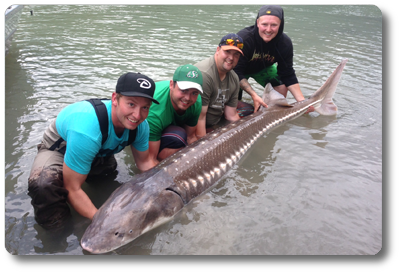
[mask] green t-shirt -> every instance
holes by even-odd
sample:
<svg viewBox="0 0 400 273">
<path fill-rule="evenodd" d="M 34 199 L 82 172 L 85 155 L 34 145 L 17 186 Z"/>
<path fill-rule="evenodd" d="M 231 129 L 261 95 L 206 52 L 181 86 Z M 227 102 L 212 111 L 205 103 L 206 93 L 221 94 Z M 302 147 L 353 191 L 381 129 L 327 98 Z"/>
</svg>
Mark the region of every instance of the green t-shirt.
<svg viewBox="0 0 400 273">
<path fill-rule="evenodd" d="M 214 55 L 209 58 L 195 64 L 201 71 L 203 76 L 203 93 L 201 94 L 203 106 L 208 106 L 206 117 L 206 127 L 209 127 L 218 123 L 224 114 L 225 106 L 237 107 L 238 99 L 238 95 L 240 87 L 239 83 L 239 79 L 236 73 L 232 70 L 227 73 L 223 81 L 220 80 L 214 57 Z"/>
<path fill-rule="evenodd" d="M 185 125 L 192 127 L 197 125 L 198 119 L 201 112 L 202 103 L 201 100 L 201 96 L 199 95 L 196 102 L 191 106 L 187 109 L 183 115 L 178 114 L 173 107 L 170 97 L 170 89 L 169 87 L 170 81 L 161 81 L 156 83 L 156 87 L 154 97 L 160 104 L 153 103 L 150 108 L 149 114 L 147 120 L 149 124 L 150 130 L 150 134 L 149 141 L 157 141 L 161 139 L 162 131 L 170 125 L 177 125 L 182 127 Z"/>
</svg>

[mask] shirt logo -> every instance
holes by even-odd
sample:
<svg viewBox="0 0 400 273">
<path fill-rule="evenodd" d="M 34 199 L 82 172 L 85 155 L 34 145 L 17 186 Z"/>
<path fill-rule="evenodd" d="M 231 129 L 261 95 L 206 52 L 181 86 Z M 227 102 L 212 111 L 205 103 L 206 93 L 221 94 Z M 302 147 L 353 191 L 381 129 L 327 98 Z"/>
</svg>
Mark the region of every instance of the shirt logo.
<svg viewBox="0 0 400 273">
<path fill-rule="evenodd" d="M 140 85 L 140 87 L 146 89 L 150 89 L 151 87 L 151 83 L 147 80 L 143 78 L 138 78 L 137 81 Z"/>
<path fill-rule="evenodd" d="M 198 72 L 196 71 L 189 71 L 186 76 L 189 78 L 198 78 Z"/>
</svg>

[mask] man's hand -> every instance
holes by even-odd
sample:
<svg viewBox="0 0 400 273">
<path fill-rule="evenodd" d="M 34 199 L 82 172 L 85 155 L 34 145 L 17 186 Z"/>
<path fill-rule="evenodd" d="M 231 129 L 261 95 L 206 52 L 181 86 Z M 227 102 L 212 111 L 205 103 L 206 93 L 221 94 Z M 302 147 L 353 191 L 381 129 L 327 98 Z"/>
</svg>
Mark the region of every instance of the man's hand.
<svg viewBox="0 0 400 273">
<path fill-rule="evenodd" d="M 196 134 L 196 126 L 190 126 L 184 125 L 184 128 L 186 132 L 187 136 L 187 144 L 189 145 L 194 142 L 198 140 L 199 138 Z"/>
<path fill-rule="evenodd" d="M 158 164 L 159 163 L 157 159 L 153 156 L 150 153 L 150 146 L 148 150 L 144 151 L 139 151 L 134 148 L 133 145 L 130 145 L 131 149 L 136 165 L 140 171 L 144 172 L 152 168 Z"/>
<path fill-rule="evenodd" d="M 305 114 L 315 111 L 315 110 L 314 106 L 310 106 L 306 112 L 305 113 Z"/>
<path fill-rule="evenodd" d="M 258 96 L 254 91 L 254 95 L 253 93 L 252 97 L 254 105 L 254 112 L 257 112 L 259 110 L 260 106 L 264 106 L 266 108 L 268 107 L 266 103 L 264 102 L 260 96 Z"/>
<path fill-rule="evenodd" d="M 253 89 L 246 78 L 243 78 L 239 83 L 242 90 L 243 90 L 246 92 L 252 97 L 254 106 L 254 112 L 256 112 L 259 110 L 260 106 L 268 107 L 267 105 L 262 99 Z"/>
</svg>

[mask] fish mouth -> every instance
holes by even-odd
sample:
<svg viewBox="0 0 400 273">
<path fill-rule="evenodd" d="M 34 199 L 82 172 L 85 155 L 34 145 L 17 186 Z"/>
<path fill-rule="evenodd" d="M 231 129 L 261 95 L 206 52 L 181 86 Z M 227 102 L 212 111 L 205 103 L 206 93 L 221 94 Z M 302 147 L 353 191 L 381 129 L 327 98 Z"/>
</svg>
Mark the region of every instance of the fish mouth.
<svg viewBox="0 0 400 273">
<path fill-rule="evenodd" d="M 81 245 L 82 249 L 91 253 L 95 253 L 93 248 L 92 248 L 85 243 L 87 242 L 81 241 Z"/>
<path fill-rule="evenodd" d="M 82 249 L 91 253 L 92 254 L 104 254 L 113 251 L 126 244 L 125 235 L 124 233 L 119 234 L 117 231 L 114 235 L 116 240 L 118 236 L 120 240 L 116 241 L 114 240 L 110 242 L 104 241 L 100 238 L 96 237 L 95 236 L 91 237 L 91 234 L 84 234 L 84 235 L 81 240 L 81 245 Z"/>
<path fill-rule="evenodd" d="M 82 239 L 81 241 L 81 245 L 82 249 L 89 252 L 93 254 L 100 254 L 105 253 L 110 251 L 112 250 L 105 250 L 95 249 L 91 246 L 90 245 L 86 240 Z"/>
</svg>

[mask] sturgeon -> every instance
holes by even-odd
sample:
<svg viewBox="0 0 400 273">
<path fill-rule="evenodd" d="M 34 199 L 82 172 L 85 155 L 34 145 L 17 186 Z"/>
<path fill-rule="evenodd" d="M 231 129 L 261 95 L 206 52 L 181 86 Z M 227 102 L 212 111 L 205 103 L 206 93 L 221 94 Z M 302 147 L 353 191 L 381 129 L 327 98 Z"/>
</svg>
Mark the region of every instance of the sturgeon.
<svg viewBox="0 0 400 273">
<path fill-rule="evenodd" d="M 314 106 L 315 110 L 322 115 L 336 115 L 337 108 L 332 98 L 347 60 L 345 58 L 323 85 L 308 99 L 288 105 L 280 99 L 269 84 L 265 87 L 264 97 L 267 101 L 268 107 L 221 128 L 215 130 L 169 157 L 150 170 L 134 176 L 132 180 L 123 184 L 114 191 L 94 216 L 92 222 L 86 230 L 81 240 L 81 245 L 83 249 L 95 254 L 107 253 L 127 244 L 148 231 L 172 219 L 174 215 L 193 199 L 203 193 L 216 183 L 249 149 L 259 137 L 280 125 L 304 114 L 310 106 Z"/>
</svg>

